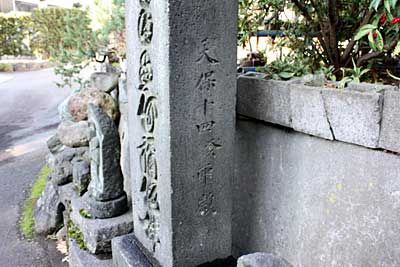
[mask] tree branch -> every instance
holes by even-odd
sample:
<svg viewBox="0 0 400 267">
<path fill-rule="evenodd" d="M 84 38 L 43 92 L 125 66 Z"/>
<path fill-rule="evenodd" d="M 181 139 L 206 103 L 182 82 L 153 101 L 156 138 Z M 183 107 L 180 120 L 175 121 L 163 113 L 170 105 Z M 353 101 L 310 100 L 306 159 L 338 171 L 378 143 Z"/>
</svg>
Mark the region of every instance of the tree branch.
<svg viewBox="0 0 400 267">
<path fill-rule="evenodd" d="M 326 44 L 324 35 L 321 31 L 322 28 L 320 24 L 318 29 L 315 29 L 315 34 L 324 50 L 330 62 L 334 62 L 331 60 L 333 59 L 330 52 L 329 46 Z M 300 11 L 307 21 L 309 21 L 310 25 L 314 25 L 314 22 L 306 7 L 303 3 L 298 0 L 291 0 Z M 314 1 L 312 1 L 312 6 L 313 4 L 314 9 L 318 10 Z"/>
<path fill-rule="evenodd" d="M 340 54 L 338 46 L 337 37 L 337 26 L 339 18 L 338 9 L 337 11 L 338 5 L 336 0 L 328 0 L 328 12 L 329 26 L 328 24 L 329 30 L 328 34 L 329 38 L 329 42 L 328 44 L 332 53 L 333 61 L 335 69 L 339 69 L 340 67 Z"/>
<path fill-rule="evenodd" d="M 308 11 L 305 5 L 299 1 L 297 0 L 292 0 L 292 1 L 297 7 L 301 12 L 304 17 L 309 21 L 311 22 L 313 21 L 312 18 L 308 12 Z"/>
<path fill-rule="evenodd" d="M 382 52 L 378 51 L 373 51 L 375 52 L 368 53 L 360 57 L 357 62 L 357 66 L 359 67 L 363 65 L 366 62 L 374 58 L 380 57 L 384 55 L 385 53 L 383 50 Z M 399 35 L 398 37 L 394 39 L 391 43 L 384 46 L 384 50 L 385 50 L 388 52 L 389 52 L 395 48 L 400 38 Z"/>
</svg>

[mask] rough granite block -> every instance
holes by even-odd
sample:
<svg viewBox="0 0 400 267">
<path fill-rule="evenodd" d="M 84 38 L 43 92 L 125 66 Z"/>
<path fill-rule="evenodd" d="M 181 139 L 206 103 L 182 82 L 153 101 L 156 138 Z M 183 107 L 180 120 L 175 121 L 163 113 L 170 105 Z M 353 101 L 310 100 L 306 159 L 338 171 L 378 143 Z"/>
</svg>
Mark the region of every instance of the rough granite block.
<svg viewBox="0 0 400 267">
<path fill-rule="evenodd" d="M 237 267 L 292 267 L 292 265 L 282 258 L 269 253 L 253 253 L 255 254 L 251 254 L 243 256 L 238 259 L 238 262 Z"/>
<path fill-rule="evenodd" d="M 400 153 L 400 96 L 400 92 L 396 90 L 385 90 L 384 100 L 383 113 L 381 134 L 380 138 L 379 147 L 392 151 Z"/>
<path fill-rule="evenodd" d="M 92 219 L 84 218 L 79 212 L 84 208 L 81 199 L 72 199 L 72 211 L 70 215 L 72 221 L 81 231 L 84 237 L 85 243 L 89 251 L 94 254 L 107 253 L 111 253 L 111 240 L 116 237 L 128 234 L 133 231 L 132 210 L 120 216 L 106 219 Z"/>
<path fill-rule="evenodd" d="M 322 92 L 328 117 L 335 139 L 372 148 L 378 148 L 380 132 L 380 127 L 382 111 L 383 95 L 377 92 L 366 92 L 343 90 L 324 90 Z"/>
<path fill-rule="evenodd" d="M 398 87 L 395 87 L 390 85 L 386 85 L 369 83 L 360 83 L 352 82 L 344 89 L 347 90 L 353 91 L 368 92 L 377 92 L 381 93 L 387 90 L 394 90 Z"/>
<path fill-rule="evenodd" d="M 91 267 L 89 266 L 98 267 L 112 267 L 113 262 L 110 254 L 105 257 L 102 255 L 104 257 L 99 257 L 95 255 L 89 253 L 88 251 L 80 249 L 78 245 L 75 240 L 71 239 L 69 239 L 69 267 Z"/>
<path fill-rule="evenodd" d="M 292 127 L 297 131 L 331 140 L 333 140 L 333 136 L 327 116 L 324 101 L 322 95 L 322 90 L 328 90 L 321 87 L 313 87 L 302 85 L 291 85 L 290 90 L 290 96 L 292 120 Z"/>
<path fill-rule="evenodd" d="M 290 95 L 290 87 L 289 89 L 290 82 L 285 81 L 265 80 L 254 78 L 242 77 L 238 79 L 237 107 L 237 111 L 239 114 L 268 122 L 285 126 L 291 127 Z"/>
<path fill-rule="evenodd" d="M 63 204 L 66 210 L 67 210 L 71 207 L 71 203 L 72 199 L 76 199 L 80 196 L 78 194 L 74 189 L 74 185 L 71 183 L 61 186 L 59 186 L 58 189 L 60 196 L 61 203 Z"/>
</svg>

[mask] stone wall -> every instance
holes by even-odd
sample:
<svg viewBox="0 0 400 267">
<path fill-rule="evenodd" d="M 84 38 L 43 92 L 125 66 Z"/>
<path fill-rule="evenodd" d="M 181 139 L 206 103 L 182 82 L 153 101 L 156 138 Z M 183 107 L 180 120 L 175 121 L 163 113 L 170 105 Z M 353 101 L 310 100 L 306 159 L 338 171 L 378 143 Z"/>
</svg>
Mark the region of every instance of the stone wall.
<svg viewBox="0 0 400 267">
<path fill-rule="evenodd" d="M 400 182 L 400 157 L 395 152 L 400 152 L 398 138 L 400 132 L 398 88 L 354 84 L 344 90 L 329 89 L 321 87 L 304 86 L 302 81 L 287 82 L 262 80 L 253 78 L 240 78 L 238 84 L 238 113 L 247 117 L 239 117 L 236 130 L 236 162 L 233 198 L 233 243 L 235 256 L 259 251 L 273 253 L 283 257 L 295 266 L 400 266 L 399 232 Z"/>
</svg>

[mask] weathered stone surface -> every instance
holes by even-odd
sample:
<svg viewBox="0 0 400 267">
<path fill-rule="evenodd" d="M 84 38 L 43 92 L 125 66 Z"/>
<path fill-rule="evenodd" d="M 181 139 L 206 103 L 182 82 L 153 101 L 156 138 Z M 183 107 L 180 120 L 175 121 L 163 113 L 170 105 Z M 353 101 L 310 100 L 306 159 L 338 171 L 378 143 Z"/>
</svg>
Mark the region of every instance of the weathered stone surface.
<svg viewBox="0 0 400 267">
<path fill-rule="evenodd" d="M 231 255 L 231 193 L 230 184 L 233 174 L 233 151 L 236 93 L 236 69 L 237 1 L 227 0 L 209 1 L 205 4 L 198 1 L 168 1 L 150 2 L 148 1 L 127 1 L 127 36 L 129 113 L 129 136 L 133 183 L 135 236 L 157 259 L 163 267 L 179 267 L 196 266 Z"/>
<path fill-rule="evenodd" d="M 254 78 L 243 77 L 238 79 L 237 106 L 237 112 L 242 115 L 284 126 L 291 127 L 290 91 L 289 85 L 290 83 L 286 81 L 265 80 Z"/>
<path fill-rule="evenodd" d="M 382 94 L 375 92 L 364 92 L 344 90 L 323 90 L 322 92 L 328 117 L 333 134 L 336 140 L 347 142 L 377 149 L 379 140 L 383 98 Z"/>
<path fill-rule="evenodd" d="M 179 267 L 196 266 L 231 255 L 231 195 L 230 184 L 233 174 L 233 150 L 236 94 L 236 69 L 237 1 L 228 0 L 210 1 L 205 4 L 195 1 L 172 1 L 166 0 L 148 5 L 149 1 L 127 1 L 127 37 L 129 113 L 129 136 L 133 183 L 135 236 L 157 259 L 163 267 Z"/>
<path fill-rule="evenodd" d="M 62 102 L 58 105 L 58 111 L 59 117 L 61 121 L 71 121 L 74 119 L 70 112 L 69 111 L 68 105 L 69 101 L 70 100 L 72 96 L 70 96 L 67 98 Z"/>
<path fill-rule="evenodd" d="M 391 153 L 387 153 L 337 141 L 330 141 L 252 121 L 237 121 L 236 161 L 233 196 L 233 247 L 235 256 L 241 255 L 256 251 L 271 251 L 281 256 L 294 266 L 364 266 L 372 262 L 377 266 L 400 266 L 400 251 L 397 244 L 400 239 L 400 182 L 399 175 L 400 157 Z"/>
<path fill-rule="evenodd" d="M 396 90 L 385 90 L 384 100 L 382 126 L 379 144 L 380 147 L 388 150 L 400 153 L 400 91 Z"/>
<path fill-rule="evenodd" d="M 67 227 L 64 225 L 62 228 L 57 231 L 56 236 L 57 240 L 66 240 L 67 234 Z"/>
<path fill-rule="evenodd" d="M 51 168 L 51 182 L 52 182 L 58 185 L 63 185 L 68 183 L 72 181 L 73 167 L 72 163 L 68 161 L 56 161 L 56 162 Z"/>
<path fill-rule="evenodd" d="M 51 181 L 56 184 L 61 185 L 68 183 L 72 181 L 73 170 L 73 166 L 72 161 L 77 158 L 82 158 L 88 160 L 89 156 L 88 155 L 89 148 L 87 147 L 73 148 L 65 147 L 63 150 L 54 155 L 52 153 L 49 157 L 48 163 L 51 170 Z"/>
<path fill-rule="evenodd" d="M 82 209 L 90 214 L 90 212 L 86 210 L 84 202 L 80 199 L 72 199 L 72 208 L 71 219 L 76 226 L 80 229 L 84 237 L 85 243 L 89 251 L 94 254 L 107 253 L 111 253 L 111 240 L 116 237 L 128 234 L 133 231 L 132 210 L 126 212 L 121 216 L 105 219 L 84 218 L 80 213 Z"/>
<path fill-rule="evenodd" d="M 93 255 L 87 251 L 80 249 L 78 245 L 75 240 L 71 239 L 69 239 L 69 267 L 113 267 L 111 255 L 108 255 L 100 257 L 95 255 Z"/>
<path fill-rule="evenodd" d="M 106 72 L 96 72 L 91 75 L 90 80 L 91 86 L 99 90 L 109 93 L 115 89 L 118 85 L 119 74 L 118 73 Z"/>
<path fill-rule="evenodd" d="M 91 211 L 91 214 L 97 218 L 107 218 L 118 215 L 127 210 L 127 205 L 126 194 L 123 187 L 123 178 L 120 166 L 120 143 L 118 131 L 114 122 L 100 107 L 93 104 L 89 104 L 89 121 L 91 129 L 90 154 L 91 181 L 88 188 L 87 199 L 87 209 Z"/>
<path fill-rule="evenodd" d="M 269 253 L 253 253 L 255 254 L 244 255 L 246 256 L 241 256 L 238 260 L 238 262 L 237 267 L 294 267 L 282 258 Z"/>
<path fill-rule="evenodd" d="M 74 161 L 73 162 L 73 184 L 75 189 L 78 193 L 79 195 L 83 195 L 87 190 L 90 180 L 90 167 L 89 162 L 81 158 Z"/>
<path fill-rule="evenodd" d="M 292 126 L 295 130 L 328 139 L 333 140 L 333 136 L 328 119 L 322 94 L 322 90 L 328 90 L 321 87 L 313 87 L 302 85 L 290 85 L 290 102 L 292 118 Z"/>
<path fill-rule="evenodd" d="M 89 144 L 90 133 L 89 128 L 89 123 L 86 121 L 73 122 L 69 121 L 64 121 L 59 124 L 58 130 L 58 135 L 59 139 L 63 145 L 74 148 L 77 147 L 88 146 Z"/>
<path fill-rule="evenodd" d="M 123 113 L 121 109 L 121 117 L 119 125 L 119 131 L 121 147 L 121 158 L 120 163 L 124 181 L 124 191 L 127 193 L 128 199 L 131 199 L 131 186 L 132 182 L 131 175 L 131 169 L 130 171 L 131 165 L 129 147 L 128 121 L 128 115 L 127 113 Z M 127 106 L 127 104 L 123 104 L 123 106 Z"/>
<path fill-rule="evenodd" d="M 58 153 L 58 152 L 62 151 L 63 147 L 63 145 L 60 140 L 58 135 L 57 133 L 47 140 L 47 146 L 50 152 L 54 154 Z"/>
<path fill-rule="evenodd" d="M 360 83 L 352 82 L 344 89 L 347 90 L 351 91 L 370 92 L 375 92 L 382 93 L 386 90 L 396 90 L 396 87 L 388 85 L 377 84 L 369 83 Z"/>
<path fill-rule="evenodd" d="M 117 119 L 119 115 L 117 102 L 108 94 L 104 92 L 91 88 L 89 88 L 75 95 L 71 96 L 68 102 L 68 109 L 74 120 L 75 121 L 80 121 L 87 120 L 88 116 L 88 104 L 91 103 L 100 106 L 113 120 Z"/>
<path fill-rule="evenodd" d="M 58 192 L 58 186 L 52 183 L 47 183 L 45 188 L 40 197 L 37 201 L 35 205 L 34 212 L 34 229 L 36 233 L 45 235 L 53 233 L 57 228 L 60 223 L 62 223 L 62 214 L 60 210 L 60 198 Z"/>
<path fill-rule="evenodd" d="M 66 211 L 66 215 L 64 215 L 64 225 L 67 225 L 68 220 L 69 216 L 69 211 L 71 207 L 71 203 L 73 199 L 78 199 L 79 197 L 78 193 L 74 190 L 74 187 L 72 183 L 70 183 L 58 187 L 58 190 L 61 202 L 63 204 Z"/>
<path fill-rule="evenodd" d="M 301 78 L 299 82 L 300 84 L 312 87 L 323 87 L 325 83 L 325 75 L 323 74 L 316 74 L 318 75 L 313 74 L 309 74 L 302 77 Z"/>
<path fill-rule="evenodd" d="M 124 74 L 122 74 L 119 79 L 119 83 L 118 87 L 119 89 L 119 95 L 118 93 L 119 98 L 118 100 L 120 105 L 124 103 L 127 104 L 128 102 L 127 84 L 126 75 Z"/>
<path fill-rule="evenodd" d="M 127 196 L 124 191 L 121 195 L 116 198 L 109 200 L 105 201 L 95 200 L 94 198 L 90 197 L 89 192 L 85 194 L 82 199 L 86 204 L 85 208 L 94 218 L 98 218 L 103 219 L 118 216 L 124 213 L 128 210 L 128 201 Z"/>
<path fill-rule="evenodd" d="M 124 267 L 153 267 L 153 266 L 139 247 L 138 242 L 134 235 L 135 234 L 129 234 L 112 239 L 113 262 L 113 266 Z"/>
<path fill-rule="evenodd" d="M 26 63 L 17 63 L 13 65 L 13 68 L 15 72 L 29 71 L 27 70 L 29 70 L 26 65 Z"/>
<path fill-rule="evenodd" d="M 128 130 L 129 132 L 128 126 L 129 127 L 128 121 L 129 117 L 129 109 L 127 91 L 127 83 L 126 76 L 123 72 L 120 77 L 119 82 L 119 105 L 120 113 L 119 132 L 121 147 L 121 169 L 124 179 L 124 190 L 127 194 L 129 200 L 131 200 L 131 183 L 132 185 L 131 172 L 130 167 L 131 167 L 129 147 L 129 135 Z"/>
</svg>

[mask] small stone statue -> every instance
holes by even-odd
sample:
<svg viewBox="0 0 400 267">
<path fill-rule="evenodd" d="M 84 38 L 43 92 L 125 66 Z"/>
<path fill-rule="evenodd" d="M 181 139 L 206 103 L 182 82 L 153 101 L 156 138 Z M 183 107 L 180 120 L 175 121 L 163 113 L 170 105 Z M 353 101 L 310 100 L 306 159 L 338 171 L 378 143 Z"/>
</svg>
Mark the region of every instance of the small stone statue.
<svg viewBox="0 0 400 267">
<path fill-rule="evenodd" d="M 127 197 L 123 187 L 123 178 L 120 166 L 120 141 L 117 128 L 113 120 L 98 106 L 93 104 L 88 104 L 88 117 L 90 125 L 90 141 L 89 145 L 91 177 L 91 181 L 88 188 L 88 192 L 84 196 L 84 200 L 86 204 L 86 211 L 95 218 L 111 218 L 122 214 L 128 210 Z"/>
</svg>

